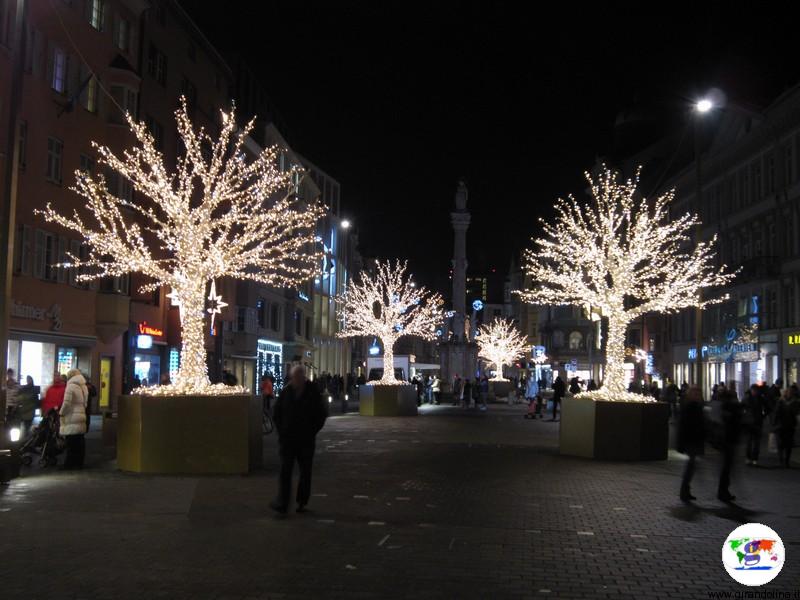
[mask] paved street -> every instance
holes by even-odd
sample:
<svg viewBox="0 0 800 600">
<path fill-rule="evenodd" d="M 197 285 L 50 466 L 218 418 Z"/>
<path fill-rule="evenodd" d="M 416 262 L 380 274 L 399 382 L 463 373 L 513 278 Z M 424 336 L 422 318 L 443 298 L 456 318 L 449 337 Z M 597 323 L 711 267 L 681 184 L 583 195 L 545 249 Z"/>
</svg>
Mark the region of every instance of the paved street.
<svg viewBox="0 0 800 600">
<path fill-rule="evenodd" d="M 695 487 L 697 507 L 684 507 L 677 499 L 681 457 L 654 464 L 600 463 L 557 455 L 557 423 L 523 420 L 524 407 L 492 406 L 487 414 L 467 413 L 447 407 L 432 408 L 417 418 L 384 419 L 349 416 L 331 418 L 319 438 L 311 512 L 277 520 L 266 507 L 276 489 L 275 439 L 270 437 L 265 471 L 248 477 L 142 477 L 117 473 L 94 439 L 90 468 L 79 474 L 34 471 L 0 491 L 0 549 L 3 559 L 2 598 L 21 598 L 709 598 L 708 592 L 741 590 L 722 569 L 719 556 L 724 538 L 740 521 L 761 521 L 779 532 L 787 546 L 787 564 L 774 584 L 761 589 L 800 591 L 800 471 L 772 469 L 773 456 L 760 468 L 739 467 L 733 487 L 739 507 L 727 507 L 714 500 L 716 461 L 711 456 L 700 466 Z"/>
</svg>

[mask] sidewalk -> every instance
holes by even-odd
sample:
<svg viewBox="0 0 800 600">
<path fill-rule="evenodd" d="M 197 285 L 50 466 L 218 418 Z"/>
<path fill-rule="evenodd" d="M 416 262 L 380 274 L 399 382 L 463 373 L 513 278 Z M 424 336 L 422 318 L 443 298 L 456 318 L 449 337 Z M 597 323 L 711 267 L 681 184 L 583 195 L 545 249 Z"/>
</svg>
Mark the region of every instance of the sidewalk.
<svg viewBox="0 0 800 600">
<path fill-rule="evenodd" d="M 699 467 L 695 489 L 699 502 L 690 508 L 676 500 L 683 458 L 676 454 L 660 463 L 604 463 L 560 456 L 557 451 L 557 422 L 523 420 L 524 406 L 491 405 L 487 413 L 444 406 L 423 408 L 420 418 L 363 418 L 355 415 L 333 416 L 319 436 L 310 513 L 277 520 L 266 507 L 276 490 L 276 437 L 267 436 L 265 470 L 247 477 L 142 477 L 115 472 L 95 433 L 90 437 L 91 467 L 82 473 L 32 472 L 0 492 L 0 549 L 4 559 L 3 598 L 499 598 L 708 598 L 707 592 L 740 590 L 722 569 L 719 552 L 726 535 L 743 520 L 766 522 L 783 537 L 789 560 L 772 589 L 800 589 L 800 503 L 800 471 L 737 466 L 733 487 L 740 506 L 727 506 L 715 501 L 717 463 L 711 455 Z"/>
</svg>

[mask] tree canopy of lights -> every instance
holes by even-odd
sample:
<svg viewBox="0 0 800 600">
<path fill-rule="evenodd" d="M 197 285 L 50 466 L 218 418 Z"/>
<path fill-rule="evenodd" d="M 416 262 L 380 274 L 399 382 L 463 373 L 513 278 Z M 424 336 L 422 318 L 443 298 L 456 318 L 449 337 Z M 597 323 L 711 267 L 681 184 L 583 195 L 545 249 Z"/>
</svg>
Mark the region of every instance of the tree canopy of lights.
<svg viewBox="0 0 800 600">
<path fill-rule="evenodd" d="M 518 358 L 523 355 L 528 347 L 526 339 L 511 321 L 499 318 L 495 318 L 492 322 L 479 326 L 479 335 L 475 338 L 479 348 L 479 357 L 495 366 L 495 374 L 491 379 L 495 381 L 505 381 L 503 374 L 503 366 L 512 364 Z"/>
<path fill-rule="evenodd" d="M 207 372 L 204 325 L 206 316 L 214 316 L 225 304 L 211 285 L 220 278 L 246 279 L 277 287 L 295 286 L 318 272 L 321 256 L 315 238 L 315 227 L 324 210 L 316 204 L 301 203 L 296 194 L 301 171 L 296 168 L 283 170 L 278 167 L 279 147 L 270 147 L 248 160 L 245 154 L 245 143 L 254 126 L 254 120 L 239 128 L 233 114 L 220 111 L 220 131 L 214 134 L 193 126 L 183 97 L 176 113 L 177 129 L 182 146 L 174 171 L 168 169 L 163 155 L 144 123 L 125 117 L 137 143 L 118 157 L 107 147 L 95 144 L 99 162 L 129 182 L 134 193 L 127 197 L 117 196 L 102 175 L 78 172 L 74 190 L 87 200 L 85 214 L 62 215 L 50 203 L 43 212 L 46 219 L 82 235 L 89 253 L 83 258 L 72 255 L 62 267 L 79 269 L 77 279 L 84 281 L 139 272 L 148 278 L 141 291 L 148 292 L 165 285 L 171 289 L 170 298 L 180 307 L 182 338 L 179 370 L 173 384 L 140 389 L 134 392 L 161 395 L 242 393 L 243 388 L 210 384 Z M 206 309 L 208 289 L 215 305 Z"/>
<path fill-rule="evenodd" d="M 384 262 L 377 261 L 373 273 L 362 270 L 356 279 L 351 282 L 344 293 L 336 298 L 339 308 L 338 318 L 341 324 L 340 337 L 370 336 L 379 338 L 383 347 L 383 377 L 374 383 L 382 385 L 398 385 L 406 383 L 396 379 L 394 374 L 393 349 L 398 339 L 404 336 L 417 336 L 429 341 L 436 339 L 436 329 L 443 319 L 443 300 L 440 295 L 412 282 L 406 273 L 407 267 L 406 263 L 388 261 Z"/>
<path fill-rule="evenodd" d="M 647 313 L 672 313 L 688 307 L 702 307 L 723 301 L 725 297 L 703 298 L 703 290 L 726 284 L 736 275 L 728 272 L 725 265 L 717 266 L 714 248 L 717 237 L 694 244 L 691 233 L 699 223 L 698 217 L 688 213 L 670 220 L 669 207 L 675 193 L 671 191 L 651 201 L 637 194 L 639 175 L 623 182 L 615 172 L 604 167 L 599 175 L 586 174 L 593 200 L 584 206 L 571 196 L 558 200 L 555 206 L 556 218 L 551 222 L 541 221 L 543 236 L 533 240 L 534 247 L 524 253 L 524 267 L 532 282 L 529 289 L 516 292 L 528 303 L 551 305 L 576 305 L 590 310 L 599 308 L 608 321 L 604 381 L 601 389 L 587 394 L 592 398 L 621 401 L 641 401 L 644 397 L 626 392 L 624 370 L 626 329 L 633 320 Z"/>
</svg>

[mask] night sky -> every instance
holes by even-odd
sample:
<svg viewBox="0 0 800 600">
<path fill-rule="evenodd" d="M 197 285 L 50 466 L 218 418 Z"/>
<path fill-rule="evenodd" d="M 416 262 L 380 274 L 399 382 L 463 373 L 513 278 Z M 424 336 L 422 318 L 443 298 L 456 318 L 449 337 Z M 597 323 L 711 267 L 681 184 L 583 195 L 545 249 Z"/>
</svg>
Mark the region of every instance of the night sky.
<svg viewBox="0 0 800 600">
<path fill-rule="evenodd" d="M 445 288 L 453 244 L 448 214 L 459 177 L 469 183 L 472 224 L 468 233 L 470 272 L 505 275 L 511 258 L 536 233 L 538 216 L 547 216 L 555 196 L 583 190 L 581 173 L 601 157 L 611 159 L 685 122 L 690 101 L 712 86 L 723 90 L 729 99 L 759 108 L 800 79 L 794 25 L 779 4 L 734 3 L 608 3 L 608 11 L 575 3 L 548 3 L 520 13 L 521 2 L 412 3 L 279 1 L 262 3 L 226 0 L 224 12 L 217 3 L 187 1 L 182 4 L 218 49 L 243 54 L 258 73 L 287 127 L 291 145 L 342 183 L 342 211 L 358 228 L 363 255 L 408 258 L 416 275 L 430 286 Z M 626 133 L 614 125 L 620 115 L 627 115 Z"/>
</svg>

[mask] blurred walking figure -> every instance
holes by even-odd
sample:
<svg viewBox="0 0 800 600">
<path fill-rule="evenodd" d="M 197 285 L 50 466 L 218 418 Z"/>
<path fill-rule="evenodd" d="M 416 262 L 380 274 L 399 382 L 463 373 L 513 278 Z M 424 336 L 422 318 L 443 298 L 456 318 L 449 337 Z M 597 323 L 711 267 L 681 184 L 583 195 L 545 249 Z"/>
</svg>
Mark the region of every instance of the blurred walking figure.
<svg viewBox="0 0 800 600">
<path fill-rule="evenodd" d="M 704 420 L 702 395 L 698 386 L 692 386 L 685 394 L 680 410 L 678 424 L 678 441 L 677 450 L 687 455 L 688 459 L 684 469 L 680 492 L 680 497 L 685 503 L 697 499 L 691 493 L 691 483 L 696 467 L 696 457 L 704 453 Z"/>
<path fill-rule="evenodd" d="M 763 420 L 766 413 L 766 405 L 764 395 L 759 387 L 754 384 L 750 388 L 745 394 L 744 403 L 744 419 L 747 426 L 747 433 L 748 435 L 746 453 L 746 463 L 753 466 L 757 464 L 759 458 L 763 424 Z"/>
<path fill-rule="evenodd" d="M 798 409 L 798 401 L 793 397 L 790 389 L 784 389 L 775 411 L 775 430 L 779 459 L 779 463 L 784 467 L 789 468 L 797 421 Z"/>
<path fill-rule="evenodd" d="M 558 376 L 552 386 L 553 392 L 552 403 L 553 401 L 552 412 L 552 416 L 551 420 L 554 421 L 557 419 L 559 402 L 560 403 L 566 392 L 566 386 L 562 378 Z"/>
<path fill-rule="evenodd" d="M 731 382 L 730 387 L 722 389 L 719 393 L 721 405 L 721 428 L 720 451 L 722 455 L 722 464 L 718 488 L 718 499 L 724 502 L 732 502 L 736 497 L 729 492 L 731 471 L 741 428 L 741 407 L 735 392 L 735 382 Z"/>
<path fill-rule="evenodd" d="M 678 400 L 679 392 L 678 388 L 673 381 L 669 380 L 664 389 L 663 400 L 668 403 L 670 409 L 671 417 L 675 419 L 678 417 Z"/>
<path fill-rule="evenodd" d="M 290 370 L 289 383 L 282 391 L 275 405 L 273 417 L 279 436 L 279 453 L 281 462 L 278 497 L 269 504 L 272 509 L 284 515 L 287 511 L 290 501 L 294 463 L 298 463 L 300 472 L 296 498 L 297 504 L 297 512 L 304 512 L 310 497 L 312 467 L 316 435 L 323 428 L 327 415 L 327 406 L 318 387 L 306 380 L 305 370 L 302 365 L 296 365 Z"/>
</svg>

